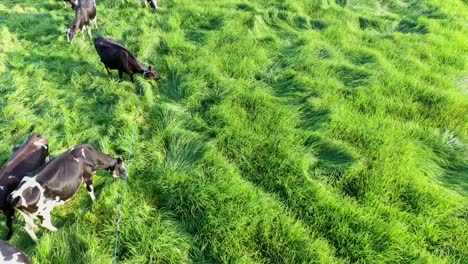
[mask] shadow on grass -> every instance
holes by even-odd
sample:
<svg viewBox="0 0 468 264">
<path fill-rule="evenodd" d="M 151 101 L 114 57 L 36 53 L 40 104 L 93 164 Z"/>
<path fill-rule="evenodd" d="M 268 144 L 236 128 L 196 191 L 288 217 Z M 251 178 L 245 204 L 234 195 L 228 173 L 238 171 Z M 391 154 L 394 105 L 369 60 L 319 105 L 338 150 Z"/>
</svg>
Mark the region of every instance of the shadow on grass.
<svg viewBox="0 0 468 264">
<path fill-rule="evenodd" d="M 47 13 L 28 13 L 8 12 L 0 11 L 0 25 L 4 25 L 9 28 L 10 32 L 15 33 L 18 37 L 40 45 L 50 45 L 61 35 L 65 36 L 65 32 L 59 31 L 60 23 L 53 18 L 51 14 Z"/>
<path fill-rule="evenodd" d="M 459 164 L 461 165 L 451 167 L 446 169 L 446 171 L 444 175 L 441 179 L 442 179 L 442 183 L 447 187 L 452 189 L 458 192 L 463 196 L 468 196 L 468 165 L 463 165 Z"/>
<path fill-rule="evenodd" d="M 29 65 L 27 66 L 35 65 L 37 70 L 42 70 L 47 74 L 47 78 L 56 83 L 64 85 L 69 84 L 70 79 L 62 77 L 65 76 L 71 77 L 74 74 L 82 75 L 88 73 L 102 77 L 107 77 L 108 75 L 104 69 L 97 69 L 94 65 L 83 59 L 79 60 L 74 59 L 70 56 L 64 55 L 51 55 L 32 51 L 29 56 L 18 52 L 6 53 L 9 58 L 16 61 L 15 65 Z M 24 71 L 24 67 L 15 67 L 14 65 L 10 65 L 11 69 L 20 72 Z"/>
</svg>

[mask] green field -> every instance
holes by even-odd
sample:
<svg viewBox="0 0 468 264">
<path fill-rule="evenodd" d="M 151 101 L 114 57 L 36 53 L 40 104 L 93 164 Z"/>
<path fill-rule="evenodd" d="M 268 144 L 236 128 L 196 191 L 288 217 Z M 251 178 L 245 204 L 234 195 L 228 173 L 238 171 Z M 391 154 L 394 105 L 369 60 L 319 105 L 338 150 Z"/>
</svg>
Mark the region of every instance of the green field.
<svg viewBox="0 0 468 264">
<path fill-rule="evenodd" d="M 93 36 L 101 35 L 112 38 L 128 47 L 141 61 L 153 66 L 163 76 L 159 82 L 146 81 L 139 75 L 133 85 L 127 75 L 119 83 L 117 70 L 109 77 L 90 39 L 78 34 L 71 45 L 67 43 L 65 32 L 74 17 L 73 11 L 58 0 L 1 0 L 0 8 L 0 161 L 5 162 L 11 154 L 12 147 L 23 142 L 30 133 L 40 133 L 48 137 L 51 154 L 55 157 L 75 144 L 89 143 L 106 153 L 128 158 L 133 128 L 137 128 L 123 210 L 118 260 L 124 263 L 468 263 L 468 2 L 462 0 L 160 0 L 158 13 L 139 6 L 137 0 L 97 0 L 99 30 L 93 29 Z M 23 229 L 23 219 L 17 213 L 14 235 L 10 242 L 26 252 L 35 263 L 109 263 L 113 262 L 117 211 L 124 184 L 103 171 L 95 176 L 96 201 L 93 205 L 84 187 L 73 200 L 53 210 L 53 223 L 60 231 L 53 233 L 43 229 L 38 233 L 39 243 L 35 244 Z M 6 236 L 5 216 L 0 216 L 0 236 Z"/>
</svg>

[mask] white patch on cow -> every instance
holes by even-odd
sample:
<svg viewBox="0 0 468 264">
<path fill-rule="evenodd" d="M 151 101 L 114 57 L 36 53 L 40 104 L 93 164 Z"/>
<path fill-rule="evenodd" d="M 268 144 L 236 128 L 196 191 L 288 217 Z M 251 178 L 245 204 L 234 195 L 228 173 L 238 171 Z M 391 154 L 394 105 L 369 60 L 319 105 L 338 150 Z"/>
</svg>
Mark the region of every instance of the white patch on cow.
<svg viewBox="0 0 468 264">
<path fill-rule="evenodd" d="M 79 163 L 79 159 L 73 157 L 74 160 Z"/>
<path fill-rule="evenodd" d="M 86 156 L 83 148 L 82 147 L 81 151 L 83 158 L 87 159 L 86 158 Z"/>
<path fill-rule="evenodd" d="M 38 209 L 36 213 L 34 214 L 41 215 L 44 219 L 41 224 L 43 227 L 53 232 L 57 231 L 58 229 L 52 225 L 51 218 L 51 212 L 54 208 L 55 206 L 64 204 L 65 202 L 60 200 L 59 196 L 56 196 L 54 200 L 52 200 L 45 198 L 42 194 L 41 198 L 42 198 L 38 203 Z M 42 204 L 41 202 L 42 199 Z"/>
<path fill-rule="evenodd" d="M 74 147 L 71 147 L 69 151 L 75 150 L 74 149 Z"/>
<path fill-rule="evenodd" d="M 43 148 L 47 149 L 47 147 L 44 143 L 40 141 L 37 141 L 33 143 L 35 146 L 45 147 Z"/>
<path fill-rule="evenodd" d="M 4 190 L 4 186 L 1 186 L 0 184 L 0 189 L 3 190 Z"/>
<path fill-rule="evenodd" d="M 95 197 L 93 185 L 89 185 L 90 191 L 88 191 L 89 194 L 93 202 L 95 202 L 96 198 Z"/>
<path fill-rule="evenodd" d="M 14 179 L 18 178 L 17 177 L 13 175 L 11 175 L 7 178 L 10 179 L 16 178 Z"/>
<path fill-rule="evenodd" d="M 5 264 L 20 264 L 25 262 L 19 262 L 19 256 L 22 254 L 19 252 L 17 252 L 13 254 L 10 256 L 5 256 L 0 252 L 0 263 Z M 7 261 L 7 257 L 10 258 L 10 257 L 12 258 Z"/>
<path fill-rule="evenodd" d="M 38 187 L 42 193 L 43 191 L 43 189 L 41 185 L 36 181 L 35 177 L 24 177 L 20 184 L 24 182 L 24 183 L 20 188 L 16 190 L 11 193 L 13 199 L 17 198 L 15 197 L 20 197 L 21 199 L 21 205 L 26 206 L 27 206 L 26 202 L 23 196 L 22 195 L 23 192 L 29 188 L 30 188 Z"/>
</svg>

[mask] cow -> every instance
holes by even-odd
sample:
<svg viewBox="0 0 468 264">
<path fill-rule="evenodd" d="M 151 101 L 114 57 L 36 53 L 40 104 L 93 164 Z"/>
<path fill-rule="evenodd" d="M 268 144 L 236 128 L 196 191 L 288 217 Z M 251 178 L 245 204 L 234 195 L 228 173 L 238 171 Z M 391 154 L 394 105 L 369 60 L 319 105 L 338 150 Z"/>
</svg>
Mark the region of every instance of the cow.
<svg viewBox="0 0 468 264">
<path fill-rule="evenodd" d="M 51 218 L 51 212 L 55 206 L 63 204 L 74 197 L 82 184 L 86 185 L 87 190 L 93 202 L 95 201 L 93 182 L 93 175 L 99 170 L 106 170 L 110 172 L 114 178 L 126 179 L 126 171 L 124 163 L 121 158 L 115 158 L 98 151 L 89 144 L 81 144 L 73 147 L 53 160 L 49 162 L 35 171 L 25 176 L 17 188 L 9 195 L 8 200 L 13 207 L 22 214 L 25 220 L 25 229 L 34 241 L 38 241 L 35 232 L 38 228 L 33 221 L 39 219 L 43 227 L 51 231 L 57 231 L 57 228 L 52 225 Z"/>
<path fill-rule="evenodd" d="M 75 18 L 71 26 L 67 29 L 66 33 L 68 42 L 71 43 L 75 36 L 77 32 L 81 30 L 83 32 L 84 29 L 88 29 L 88 35 L 92 40 L 91 29 L 90 25 L 94 20 L 95 28 L 97 28 L 96 8 L 96 4 L 95 0 L 79 0 L 77 5 L 75 9 Z"/>
<path fill-rule="evenodd" d="M 28 259 L 27 255 L 25 253 L 9 244 L 8 242 L 1 240 L 0 241 L 0 263 L 5 264 L 29 264 L 31 263 Z"/>
<path fill-rule="evenodd" d="M 7 197 L 12 191 L 16 189 L 23 178 L 26 174 L 35 170 L 44 164 L 48 159 L 49 154 L 48 151 L 48 141 L 44 136 L 37 134 L 33 134 L 20 145 L 14 148 L 12 155 L 0 170 L 0 211 L 6 215 L 7 219 L 7 225 L 8 229 L 7 240 L 11 238 L 13 231 L 12 225 L 13 225 L 14 210 L 7 201 Z"/>
<path fill-rule="evenodd" d="M 132 82 L 134 83 L 133 74 L 137 73 L 141 73 L 145 77 L 152 80 L 159 80 L 160 76 L 157 72 L 153 70 L 151 66 L 147 67 L 136 59 L 134 55 L 127 49 L 122 45 L 111 39 L 105 38 L 99 35 L 94 41 L 94 45 L 98 54 L 108 73 L 110 75 L 109 69 L 117 69 L 119 73 L 120 81 L 124 80 L 123 79 L 123 72 L 129 74 Z"/>
</svg>

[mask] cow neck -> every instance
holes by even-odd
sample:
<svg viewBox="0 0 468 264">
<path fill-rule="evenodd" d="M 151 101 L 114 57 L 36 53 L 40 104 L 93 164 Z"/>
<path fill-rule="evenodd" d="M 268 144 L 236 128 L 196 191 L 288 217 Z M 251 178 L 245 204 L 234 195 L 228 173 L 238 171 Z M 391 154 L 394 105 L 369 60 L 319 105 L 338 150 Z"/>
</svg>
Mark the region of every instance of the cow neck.
<svg viewBox="0 0 468 264">
<path fill-rule="evenodd" d="M 96 151 L 92 156 L 92 160 L 88 159 L 87 160 L 91 162 L 93 165 L 93 170 L 95 171 L 103 169 L 106 169 L 110 167 L 115 166 L 116 162 L 116 159 L 112 157 L 102 153 Z"/>
<path fill-rule="evenodd" d="M 144 75 L 148 68 L 148 67 L 144 65 L 144 64 L 137 60 L 137 61 L 139 68 L 140 68 L 138 73 L 140 73 Z"/>
</svg>

